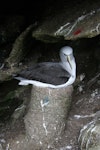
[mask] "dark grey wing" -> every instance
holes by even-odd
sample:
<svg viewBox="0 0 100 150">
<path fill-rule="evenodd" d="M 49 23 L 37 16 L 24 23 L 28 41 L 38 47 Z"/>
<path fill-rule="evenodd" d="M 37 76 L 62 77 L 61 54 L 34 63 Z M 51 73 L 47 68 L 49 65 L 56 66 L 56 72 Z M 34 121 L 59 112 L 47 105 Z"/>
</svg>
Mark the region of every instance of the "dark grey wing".
<svg viewBox="0 0 100 150">
<path fill-rule="evenodd" d="M 35 80 L 43 82 L 52 84 L 56 85 L 65 83 L 68 79 L 69 75 L 62 67 L 60 64 L 61 63 L 47 62 L 43 62 L 45 63 L 40 63 L 33 66 L 25 70 L 22 71 L 17 75 L 31 80 Z"/>
</svg>

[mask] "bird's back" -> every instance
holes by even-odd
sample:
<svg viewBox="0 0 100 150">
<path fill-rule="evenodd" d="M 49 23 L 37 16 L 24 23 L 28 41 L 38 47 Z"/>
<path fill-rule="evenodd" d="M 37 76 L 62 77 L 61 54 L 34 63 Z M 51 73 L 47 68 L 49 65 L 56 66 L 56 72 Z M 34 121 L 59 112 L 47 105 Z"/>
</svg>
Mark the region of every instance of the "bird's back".
<svg viewBox="0 0 100 150">
<path fill-rule="evenodd" d="M 17 76 L 18 76 L 31 80 L 36 80 L 41 82 L 48 83 L 52 84 L 57 85 L 65 83 L 68 79 L 69 75 L 62 67 L 60 63 L 48 62 L 43 62 L 45 63 L 40 63 L 33 65 L 33 66 L 26 69 L 20 72 Z"/>
</svg>

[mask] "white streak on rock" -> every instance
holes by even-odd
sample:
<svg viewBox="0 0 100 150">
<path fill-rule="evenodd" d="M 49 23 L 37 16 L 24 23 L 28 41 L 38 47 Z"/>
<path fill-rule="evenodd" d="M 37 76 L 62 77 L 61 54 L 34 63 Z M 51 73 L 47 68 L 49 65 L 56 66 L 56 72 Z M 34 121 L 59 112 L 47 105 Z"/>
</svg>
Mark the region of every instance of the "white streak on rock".
<svg viewBox="0 0 100 150">
<path fill-rule="evenodd" d="M 95 124 L 91 125 L 91 128 L 90 126 L 88 133 L 90 130 L 90 134 L 86 144 L 86 150 L 88 150 L 88 146 L 89 146 L 91 140 L 92 134 L 96 127 L 93 125 Z"/>
<path fill-rule="evenodd" d="M 71 150 L 72 148 L 73 147 L 69 145 L 61 148 L 59 149 L 61 150 Z"/>
<path fill-rule="evenodd" d="M 73 116 L 77 119 L 80 119 L 83 118 L 81 119 L 85 118 L 94 117 L 95 116 L 95 112 L 94 114 L 86 115 L 75 115 Z"/>
<path fill-rule="evenodd" d="M 71 28 L 67 34 L 65 36 L 69 35 L 78 23 L 84 19 L 87 15 L 81 15 L 83 16 L 79 17 L 71 27 Z"/>
<path fill-rule="evenodd" d="M 55 33 L 55 35 L 59 34 L 62 30 L 70 24 L 69 22 L 59 28 Z"/>
<path fill-rule="evenodd" d="M 43 144 L 40 140 L 40 145 L 42 145 Z"/>
<path fill-rule="evenodd" d="M 79 134 L 78 143 L 80 141 L 82 134 L 90 125 L 93 125 L 91 124 L 95 122 L 93 121 L 89 122 L 87 125 L 83 126 L 83 127 L 80 131 L 80 136 Z"/>
<path fill-rule="evenodd" d="M 91 33 L 96 32 L 97 32 L 98 35 L 100 32 L 100 23 L 97 24 L 99 25 L 95 26 L 97 27 L 93 29 L 92 28 Z"/>
<path fill-rule="evenodd" d="M 0 68 L 0 70 L 3 69 L 5 64 L 3 63 Z"/>
<path fill-rule="evenodd" d="M 80 75 L 80 81 L 83 81 L 84 77 L 85 79 L 85 74 L 84 73 Z"/>
<path fill-rule="evenodd" d="M 9 147 L 9 142 L 6 147 L 6 150 L 11 150 Z"/>
<path fill-rule="evenodd" d="M 69 23 L 69 22 L 59 28 L 55 33 L 55 35 L 61 35 L 61 34 L 65 36 L 65 37 L 69 35 L 73 30 L 79 22 L 80 22 L 86 18 L 87 18 L 94 15 L 96 12 L 95 11 L 91 11 L 91 12 L 81 16 L 76 19 L 77 20 L 73 22 L 75 23 Z M 97 31 L 95 32 L 99 33 L 100 31 L 99 32 L 100 22 L 96 27 L 95 29 L 91 30 L 91 32 Z M 100 10 L 99 8 L 97 11 L 98 13 Z M 63 34 L 66 33 L 65 35 Z"/>
<path fill-rule="evenodd" d="M 82 137 L 81 148 L 82 149 L 84 142 L 85 139 L 87 134 L 86 134 Z M 94 124 L 90 125 L 92 126 L 87 130 L 87 133 L 89 133 L 89 132 L 94 126 Z M 86 150 L 87 150 L 87 146 L 88 142 L 86 145 Z"/>
<path fill-rule="evenodd" d="M 41 105 L 43 116 L 43 127 L 45 131 L 46 135 L 46 137 L 48 133 L 45 121 L 44 112 L 44 106 L 45 106 L 49 103 L 47 102 L 48 103 L 43 103 L 43 101 L 42 99 L 40 103 Z"/>
</svg>

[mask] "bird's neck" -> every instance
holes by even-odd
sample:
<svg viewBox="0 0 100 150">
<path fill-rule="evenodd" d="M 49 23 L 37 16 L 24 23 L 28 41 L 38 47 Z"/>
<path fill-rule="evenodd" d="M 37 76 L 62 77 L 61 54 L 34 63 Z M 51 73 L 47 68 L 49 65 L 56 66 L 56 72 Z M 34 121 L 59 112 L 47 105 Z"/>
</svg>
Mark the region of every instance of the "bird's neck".
<svg viewBox="0 0 100 150">
<path fill-rule="evenodd" d="M 65 62 L 61 63 L 62 66 L 64 70 L 65 70 L 72 76 L 76 78 L 76 64 L 74 60 L 73 59 L 72 67 L 71 69 L 68 63 L 69 62 Z"/>
</svg>

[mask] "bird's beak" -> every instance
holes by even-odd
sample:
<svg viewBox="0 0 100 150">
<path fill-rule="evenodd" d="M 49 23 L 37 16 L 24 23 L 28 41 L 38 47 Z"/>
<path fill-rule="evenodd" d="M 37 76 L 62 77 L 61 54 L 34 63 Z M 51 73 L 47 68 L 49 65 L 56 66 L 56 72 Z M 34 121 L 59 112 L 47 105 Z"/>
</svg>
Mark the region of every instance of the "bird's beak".
<svg viewBox="0 0 100 150">
<path fill-rule="evenodd" d="M 71 69 L 72 69 L 72 66 L 70 56 L 67 56 L 67 60 L 69 64 Z"/>
</svg>

